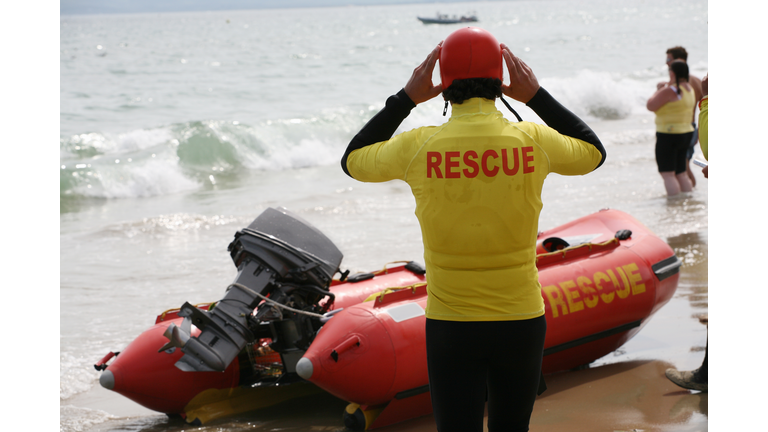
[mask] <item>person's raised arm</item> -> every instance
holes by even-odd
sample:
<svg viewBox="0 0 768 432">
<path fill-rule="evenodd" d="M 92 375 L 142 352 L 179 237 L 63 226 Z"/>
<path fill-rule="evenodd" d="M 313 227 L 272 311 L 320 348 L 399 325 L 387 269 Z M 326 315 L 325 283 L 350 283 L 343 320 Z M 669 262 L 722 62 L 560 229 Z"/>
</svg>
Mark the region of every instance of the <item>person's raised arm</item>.
<svg viewBox="0 0 768 432">
<path fill-rule="evenodd" d="M 435 65 L 439 57 L 442 42 L 437 45 L 423 62 L 415 68 L 407 84 L 396 94 L 388 98 L 384 108 L 378 113 L 353 137 L 341 159 L 341 166 L 345 173 L 351 177 L 347 167 L 347 161 L 349 154 L 356 150 L 372 144 L 390 139 L 402 122 L 416 105 L 431 99 L 440 94 L 442 90 L 441 85 L 433 85 L 432 78 Z"/>
<path fill-rule="evenodd" d="M 649 98 L 647 102 L 646 107 L 649 111 L 656 112 L 663 106 L 667 103 L 677 100 L 678 95 L 673 88 L 668 85 L 658 90 Z"/>
</svg>

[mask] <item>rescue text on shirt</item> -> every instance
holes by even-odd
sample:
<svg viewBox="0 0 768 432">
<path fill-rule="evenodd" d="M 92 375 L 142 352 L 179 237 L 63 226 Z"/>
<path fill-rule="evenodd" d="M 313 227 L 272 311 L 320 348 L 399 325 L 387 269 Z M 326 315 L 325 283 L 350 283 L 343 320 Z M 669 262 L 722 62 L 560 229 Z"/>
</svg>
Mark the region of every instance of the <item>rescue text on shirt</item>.
<svg viewBox="0 0 768 432">
<path fill-rule="evenodd" d="M 533 146 L 519 148 L 512 148 L 513 163 L 510 168 L 508 153 L 508 149 L 501 149 L 501 156 L 496 150 L 490 149 L 484 151 L 480 157 L 474 149 L 463 152 L 457 151 L 437 152 L 431 151 L 427 153 L 427 177 L 432 179 L 433 175 L 437 178 L 473 178 L 477 176 L 481 169 L 486 177 L 495 177 L 501 171 L 508 176 L 512 176 L 518 173 L 522 161 L 523 174 L 534 172 L 533 157 Z M 461 160 L 467 168 L 459 170 Z M 491 159 L 498 159 L 501 158 L 501 166 Z"/>
</svg>

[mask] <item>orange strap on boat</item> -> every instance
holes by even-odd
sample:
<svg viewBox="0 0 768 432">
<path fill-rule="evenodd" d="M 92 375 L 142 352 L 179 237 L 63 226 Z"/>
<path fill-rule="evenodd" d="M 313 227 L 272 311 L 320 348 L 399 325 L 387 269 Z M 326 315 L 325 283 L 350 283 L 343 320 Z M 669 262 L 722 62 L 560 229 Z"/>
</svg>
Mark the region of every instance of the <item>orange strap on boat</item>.
<svg viewBox="0 0 768 432">
<path fill-rule="evenodd" d="M 394 261 L 385 264 L 383 269 L 369 273 L 375 276 L 377 276 L 383 274 L 388 274 L 389 268 L 388 266 L 392 264 L 407 264 L 411 261 Z M 341 278 L 337 279 L 335 277 L 332 281 L 336 283 L 337 283 L 341 282 Z M 349 272 L 348 270 L 347 273 Z"/>
<path fill-rule="evenodd" d="M 371 295 L 362 302 L 366 302 L 375 300 L 382 301 L 387 294 L 396 292 L 401 291 L 405 289 L 411 289 L 414 294 L 417 288 L 428 285 L 425 281 L 420 283 L 414 284 L 409 286 L 395 287 L 386 288 L 386 289 L 380 292 Z"/>
<path fill-rule="evenodd" d="M 618 247 L 621 242 L 615 237 L 603 243 L 585 243 L 551 252 L 537 255 L 536 260 L 536 265 L 539 266 L 550 264 L 564 260 L 567 255 L 574 256 L 578 256 L 590 253 L 611 249 Z"/>
<path fill-rule="evenodd" d="M 388 266 L 391 264 L 407 264 L 410 262 L 408 261 L 394 261 L 385 264 L 383 269 L 374 273 L 374 275 L 387 274 L 388 274 Z"/>
</svg>

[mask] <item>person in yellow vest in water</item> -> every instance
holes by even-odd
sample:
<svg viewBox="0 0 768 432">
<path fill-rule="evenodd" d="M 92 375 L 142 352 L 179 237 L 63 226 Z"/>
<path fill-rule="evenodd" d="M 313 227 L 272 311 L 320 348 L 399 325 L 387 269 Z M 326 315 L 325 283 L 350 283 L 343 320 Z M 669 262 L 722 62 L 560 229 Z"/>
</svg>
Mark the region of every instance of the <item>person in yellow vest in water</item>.
<svg viewBox="0 0 768 432">
<path fill-rule="evenodd" d="M 546 324 L 545 309 L 537 274 L 535 250 L 543 184 L 548 174 L 583 175 L 593 171 L 605 161 L 605 151 L 599 139 L 587 125 L 540 87 L 531 69 L 484 29 L 468 27 L 455 31 L 442 41 L 415 70 L 404 88 L 388 99 L 384 108 L 370 120 L 352 140 L 340 162 L 345 173 L 363 182 L 406 181 L 416 200 L 416 215 L 421 227 L 428 288 L 426 315 L 426 345 L 431 398 L 438 431 L 481 432 L 487 394 L 489 431 L 527 431 L 535 399 L 545 387 L 541 373 Z M 450 119 L 442 125 L 422 127 L 391 136 L 414 107 L 441 94 L 451 109 Z M 494 104 L 503 95 L 527 104 L 547 125 L 508 121 Z M 439 60 L 441 83 L 434 86 L 431 75 Z M 510 85 L 502 84 L 504 62 L 509 70 Z M 458 351 L 461 341 L 470 341 L 473 349 Z"/>
<path fill-rule="evenodd" d="M 694 132 L 686 154 L 687 164 L 686 171 L 693 187 L 696 187 L 696 179 L 690 167 L 690 161 L 694 155 L 695 144 L 699 141 L 695 121 L 695 115 L 693 111 L 691 120 L 694 128 Z M 669 65 L 672 61 L 681 60 L 687 63 L 688 54 L 685 48 L 680 46 L 676 46 L 666 51 L 666 64 Z M 695 100 L 698 101 L 702 99 L 702 83 L 700 79 L 689 73 L 688 81 L 694 90 Z M 668 81 L 657 84 L 657 90 L 662 88 L 666 85 L 675 83 Z"/>
<path fill-rule="evenodd" d="M 655 92 L 647 102 L 647 109 L 656 113 L 656 142 L 655 153 L 658 170 L 662 178 L 668 196 L 674 196 L 681 192 L 691 192 L 692 184 L 686 172 L 687 166 L 686 154 L 694 132 L 694 128 L 691 122 L 696 102 L 695 94 L 692 86 L 688 82 L 688 67 L 686 63 L 680 60 L 675 60 L 669 63 L 669 73 L 672 84 L 667 84 Z"/>
</svg>

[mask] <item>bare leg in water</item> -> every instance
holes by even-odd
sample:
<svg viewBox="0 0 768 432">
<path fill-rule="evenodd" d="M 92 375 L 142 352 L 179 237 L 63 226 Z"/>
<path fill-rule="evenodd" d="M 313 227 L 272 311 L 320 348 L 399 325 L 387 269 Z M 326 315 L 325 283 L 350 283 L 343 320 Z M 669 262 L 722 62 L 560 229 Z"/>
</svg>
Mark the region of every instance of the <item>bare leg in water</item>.
<svg viewBox="0 0 768 432">
<path fill-rule="evenodd" d="M 686 173 L 675 174 L 672 170 L 667 172 L 659 172 L 663 179 L 665 188 L 668 196 L 673 196 L 678 194 L 681 192 L 688 192 L 692 191 L 692 185 Z"/>
<path fill-rule="evenodd" d="M 692 187 L 696 187 L 696 180 L 694 175 L 690 167 L 690 159 L 687 160 L 686 170 L 686 174 L 690 182 Z"/>
</svg>

